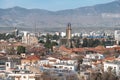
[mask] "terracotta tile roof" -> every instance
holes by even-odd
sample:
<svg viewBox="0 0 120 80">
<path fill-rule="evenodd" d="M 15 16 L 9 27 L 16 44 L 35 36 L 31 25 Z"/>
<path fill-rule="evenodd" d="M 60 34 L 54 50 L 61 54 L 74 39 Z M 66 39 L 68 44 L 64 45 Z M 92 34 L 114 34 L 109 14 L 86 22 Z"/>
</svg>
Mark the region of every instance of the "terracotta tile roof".
<svg viewBox="0 0 120 80">
<path fill-rule="evenodd" d="M 48 60 L 51 62 L 56 62 L 56 60 Z"/>
<path fill-rule="evenodd" d="M 93 65 L 97 66 L 99 64 L 97 63 L 93 63 Z"/>
<path fill-rule="evenodd" d="M 103 54 L 104 52 L 109 51 L 120 50 L 120 47 L 108 48 L 103 47 L 105 46 L 98 46 L 94 48 L 66 48 L 65 46 L 61 46 L 59 49 L 59 50 L 64 51 L 68 53 L 76 52 L 80 52 L 91 51 Z"/>
<path fill-rule="evenodd" d="M 59 59 L 63 60 L 71 60 L 71 58 L 63 57 Z"/>
<path fill-rule="evenodd" d="M 118 47 L 114 47 L 115 50 L 120 50 L 120 49 L 119 45 Z"/>
<path fill-rule="evenodd" d="M 48 64 L 49 65 L 44 65 L 46 64 L 42 65 L 45 67 L 52 68 L 52 66 Z"/>
<path fill-rule="evenodd" d="M 40 57 L 36 55 L 32 55 L 30 56 L 29 56 L 25 59 L 30 60 L 40 60 Z"/>
<path fill-rule="evenodd" d="M 105 50 L 105 47 L 103 46 L 98 46 L 96 47 L 95 48 L 95 49 L 100 50 Z"/>
<path fill-rule="evenodd" d="M 86 50 L 83 48 L 73 48 L 72 51 L 75 52 L 84 52 Z"/>
<path fill-rule="evenodd" d="M 72 53 L 72 50 L 65 47 L 66 46 L 61 46 L 59 49 L 62 51 L 69 52 L 67 53 Z"/>
<path fill-rule="evenodd" d="M 116 59 L 115 57 L 108 57 L 103 60 L 105 61 L 112 61 Z"/>
</svg>

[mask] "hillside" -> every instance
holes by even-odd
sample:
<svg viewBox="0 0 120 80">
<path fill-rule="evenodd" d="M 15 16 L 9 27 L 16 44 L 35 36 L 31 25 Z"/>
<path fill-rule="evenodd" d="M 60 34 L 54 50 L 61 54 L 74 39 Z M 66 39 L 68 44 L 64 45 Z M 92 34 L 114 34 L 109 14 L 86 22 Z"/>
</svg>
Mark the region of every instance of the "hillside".
<svg viewBox="0 0 120 80">
<path fill-rule="evenodd" d="M 55 12 L 46 10 L 38 9 L 28 9 L 19 7 L 15 7 L 6 9 L 0 9 L 0 27 L 18 27 L 31 28 L 36 26 L 38 28 L 58 28 L 65 27 L 68 22 L 72 23 L 72 26 L 77 27 L 116 27 L 120 26 L 120 0 L 118 0 L 105 4 L 100 4 L 92 6 L 83 7 L 74 9 L 65 10 L 57 11 Z"/>
</svg>

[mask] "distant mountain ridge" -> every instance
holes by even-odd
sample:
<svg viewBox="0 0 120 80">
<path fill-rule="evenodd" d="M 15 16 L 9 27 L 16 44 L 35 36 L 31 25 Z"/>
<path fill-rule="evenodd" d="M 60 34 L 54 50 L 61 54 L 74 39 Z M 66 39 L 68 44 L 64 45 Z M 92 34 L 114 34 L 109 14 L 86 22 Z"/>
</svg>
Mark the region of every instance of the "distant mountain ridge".
<svg viewBox="0 0 120 80">
<path fill-rule="evenodd" d="M 36 26 L 38 28 L 52 28 L 65 27 L 69 22 L 75 27 L 111 27 L 120 26 L 120 0 L 115 0 L 115 1 L 108 3 L 104 4 L 100 4 L 92 6 L 83 7 L 74 9 L 63 10 L 59 11 L 51 11 L 40 9 L 28 9 L 16 6 L 16 7 L 5 9 L 0 9 L 0 26 L 3 27 L 20 27 L 31 28 Z"/>
</svg>

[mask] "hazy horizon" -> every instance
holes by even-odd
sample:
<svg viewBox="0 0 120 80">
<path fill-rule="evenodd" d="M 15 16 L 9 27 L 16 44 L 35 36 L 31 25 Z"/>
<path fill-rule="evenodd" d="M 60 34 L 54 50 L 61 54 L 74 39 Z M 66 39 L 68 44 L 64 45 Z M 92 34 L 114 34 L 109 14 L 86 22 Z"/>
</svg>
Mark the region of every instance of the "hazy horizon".
<svg viewBox="0 0 120 80">
<path fill-rule="evenodd" d="M 51 11 L 55 11 L 68 9 L 72 9 L 80 7 L 90 6 L 98 4 L 102 4 L 114 1 L 116 0 L 73 0 L 75 1 L 71 0 L 63 0 L 65 1 L 61 0 L 57 1 L 59 0 L 0 0 L 0 8 L 6 9 L 7 8 L 11 8 L 17 6 L 29 9 L 43 9 Z"/>
</svg>

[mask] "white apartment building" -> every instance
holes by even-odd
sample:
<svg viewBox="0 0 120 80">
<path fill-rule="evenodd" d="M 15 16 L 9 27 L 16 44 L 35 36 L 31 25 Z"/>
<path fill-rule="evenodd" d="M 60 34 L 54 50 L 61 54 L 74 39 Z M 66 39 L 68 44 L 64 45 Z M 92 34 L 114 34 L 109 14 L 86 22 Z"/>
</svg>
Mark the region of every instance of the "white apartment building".
<svg viewBox="0 0 120 80">
<path fill-rule="evenodd" d="M 120 75 L 120 62 L 118 61 L 114 61 L 112 62 L 104 62 L 104 71 L 108 71 L 108 67 L 111 67 L 113 72 L 118 76 Z"/>
<path fill-rule="evenodd" d="M 70 60 L 66 59 L 59 59 L 51 57 L 49 57 L 43 60 L 40 60 L 39 62 L 40 66 L 49 65 L 50 65 L 59 69 L 63 69 L 64 70 L 65 69 L 70 70 L 74 70 L 72 71 L 76 70 L 77 66 L 77 60 L 73 60 L 69 59 Z"/>
<path fill-rule="evenodd" d="M 114 37 L 117 42 L 117 44 L 119 44 L 120 38 L 120 30 L 115 30 L 114 35 Z"/>
<path fill-rule="evenodd" d="M 68 70 L 75 71 L 77 69 L 77 65 L 71 64 L 66 64 L 60 63 L 58 64 L 52 65 L 58 69 L 64 70 Z"/>
<path fill-rule="evenodd" d="M 75 71 L 77 68 L 77 60 L 66 60 L 62 59 L 64 60 L 60 60 L 55 64 L 53 66 L 60 69 L 66 70 L 70 70 Z"/>
<path fill-rule="evenodd" d="M 88 54 L 87 53 L 86 58 L 91 59 L 96 59 L 97 60 L 104 59 L 104 55 L 97 53 L 93 54 Z"/>
</svg>

